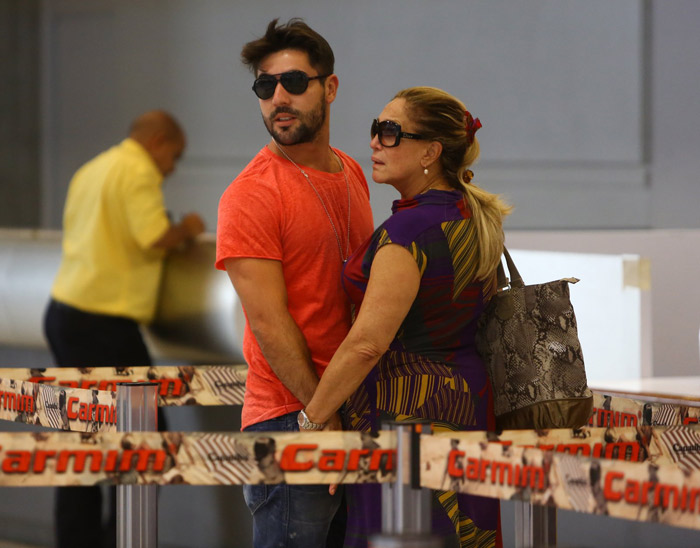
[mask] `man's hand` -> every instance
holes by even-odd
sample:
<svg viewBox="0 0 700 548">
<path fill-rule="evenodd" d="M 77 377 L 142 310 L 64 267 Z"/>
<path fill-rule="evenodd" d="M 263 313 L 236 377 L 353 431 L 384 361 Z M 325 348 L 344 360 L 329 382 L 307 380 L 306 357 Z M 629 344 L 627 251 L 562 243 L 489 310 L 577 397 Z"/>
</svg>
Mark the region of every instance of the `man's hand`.
<svg viewBox="0 0 700 548">
<path fill-rule="evenodd" d="M 204 224 L 200 216 L 195 213 L 189 213 L 183 217 L 181 222 L 170 226 L 166 232 L 153 244 L 153 248 L 158 248 L 168 250 L 174 249 L 187 241 L 193 239 L 205 230 Z"/>
<path fill-rule="evenodd" d="M 184 216 L 180 223 L 183 229 L 189 238 L 194 238 L 205 231 L 205 226 L 203 221 L 200 216 L 196 213 L 189 213 Z"/>
</svg>

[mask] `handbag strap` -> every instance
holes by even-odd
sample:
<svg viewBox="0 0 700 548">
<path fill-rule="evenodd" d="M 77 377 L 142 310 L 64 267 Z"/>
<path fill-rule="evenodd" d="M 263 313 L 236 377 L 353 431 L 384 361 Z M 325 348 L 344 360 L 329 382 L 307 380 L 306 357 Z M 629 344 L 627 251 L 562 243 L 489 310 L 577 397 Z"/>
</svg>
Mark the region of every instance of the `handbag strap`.
<svg viewBox="0 0 700 548">
<path fill-rule="evenodd" d="M 508 290 L 510 286 L 524 287 L 524 283 L 520 274 L 506 247 L 504 244 L 503 255 L 506 260 L 506 264 L 508 269 L 508 273 L 510 277 L 510 282 L 505 272 L 502 261 L 499 264 L 497 269 L 498 291 Z"/>
<path fill-rule="evenodd" d="M 497 292 L 500 293 L 508 290 L 511 286 L 520 287 L 524 287 L 525 285 L 522 278 L 507 249 L 504 244 L 503 255 L 505 257 L 510 279 L 507 277 L 501 260 L 497 268 L 497 277 L 498 287 Z M 560 279 L 571 284 L 575 284 L 580 281 L 578 278 L 572 277 Z"/>
</svg>

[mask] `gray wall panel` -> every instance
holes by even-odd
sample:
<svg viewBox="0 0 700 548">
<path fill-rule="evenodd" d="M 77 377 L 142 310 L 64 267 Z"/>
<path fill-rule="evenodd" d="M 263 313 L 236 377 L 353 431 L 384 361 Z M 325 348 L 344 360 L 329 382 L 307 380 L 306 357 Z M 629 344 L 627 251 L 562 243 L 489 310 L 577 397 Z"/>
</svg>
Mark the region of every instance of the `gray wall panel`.
<svg viewBox="0 0 700 548">
<path fill-rule="evenodd" d="M 644 10 L 641 1 L 532 0 L 527 2 L 445 0 L 428 5 L 418 0 L 363 1 L 348 3 L 303 0 L 291 6 L 277 1 L 237 2 L 180 0 L 168 2 L 99 2 L 90 4 L 62 1 L 46 4 L 46 88 L 50 90 L 45 123 L 50 133 L 45 167 L 46 225 L 57 227 L 67 182 L 75 168 L 102 147 L 120 138 L 129 119 L 142 110 L 158 106 L 170 109 L 184 121 L 190 144 L 180 172 L 173 177 L 170 205 L 177 215 L 192 206 L 183 196 L 195 196 L 212 228 L 216 201 L 229 182 L 267 140 L 250 86 L 252 77 L 238 60 L 242 43 L 260 34 L 271 17 L 302 16 L 329 39 L 336 52 L 340 94 L 332 109 L 332 143 L 354 155 L 369 170 L 368 125 L 398 89 L 413 85 L 436 85 L 461 97 L 485 125 L 479 134 L 483 157 L 475 172 L 483 185 L 504 193 L 524 210 L 540 213 L 514 216 L 510 223 L 517 228 L 649 226 L 649 200 L 644 169 L 642 119 L 643 88 Z M 592 170 L 597 197 L 626 211 L 616 217 L 596 209 L 594 199 L 577 208 L 569 189 L 581 186 L 581 170 Z M 378 222 L 388 214 L 391 198 L 382 193 L 372 198 Z M 633 187 L 619 185 L 620 171 Z M 551 202 L 563 202 L 563 209 L 543 206 Z M 629 203 L 620 195 L 633 194 Z M 524 195 L 522 187 L 533 181 Z"/>
</svg>

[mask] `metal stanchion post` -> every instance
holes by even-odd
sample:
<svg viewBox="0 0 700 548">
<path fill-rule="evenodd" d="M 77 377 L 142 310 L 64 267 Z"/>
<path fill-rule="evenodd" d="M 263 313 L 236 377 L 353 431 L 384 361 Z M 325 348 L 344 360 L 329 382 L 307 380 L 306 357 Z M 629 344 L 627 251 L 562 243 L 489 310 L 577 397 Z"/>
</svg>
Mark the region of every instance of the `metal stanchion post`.
<svg viewBox="0 0 700 548">
<path fill-rule="evenodd" d="M 117 485 L 117 548 L 157 548 L 157 485 Z M 158 385 L 149 382 L 139 383 L 119 383 L 117 387 L 117 431 L 122 432 L 157 431 L 157 393 Z"/>
<path fill-rule="evenodd" d="M 370 548 L 443 548 L 442 540 L 431 534 L 431 514 L 432 494 L 431 490 L 420 487 L 420 457 L 419 446 L 420 432 L 430 433 L 430 425 L 401 422 L 383 423 L 383 429 L 395 430 L 397 437 L 397 448 L 395 464 L 396 476 L 394 483 L 382 485 L 382 534 L 370 537 L 369 544 Z"/>
<path fill-rule="evenodd" d="M 515 548 L 548 548 L 556 546 L 556 508 L 547 506 L 533 505 L 531 503 L 522 501 L 515 501 Z"/>
</svg>

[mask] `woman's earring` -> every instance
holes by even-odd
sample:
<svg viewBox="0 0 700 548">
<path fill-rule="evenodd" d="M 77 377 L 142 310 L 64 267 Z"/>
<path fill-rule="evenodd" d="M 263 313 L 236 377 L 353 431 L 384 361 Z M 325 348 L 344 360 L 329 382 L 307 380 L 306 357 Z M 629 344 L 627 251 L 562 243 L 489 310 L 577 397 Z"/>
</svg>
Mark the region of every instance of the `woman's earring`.
<svg viewBox="0 0 700 548">
<path fill-rule="evenodd" d="M 428 168 L 426 168 L 428 167 L 424 168 L 423 172 L 425 173 L 423 174 L 427 176 L 429 172 Z"/>
</svg>

